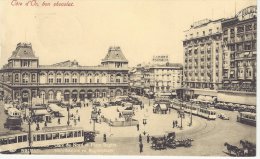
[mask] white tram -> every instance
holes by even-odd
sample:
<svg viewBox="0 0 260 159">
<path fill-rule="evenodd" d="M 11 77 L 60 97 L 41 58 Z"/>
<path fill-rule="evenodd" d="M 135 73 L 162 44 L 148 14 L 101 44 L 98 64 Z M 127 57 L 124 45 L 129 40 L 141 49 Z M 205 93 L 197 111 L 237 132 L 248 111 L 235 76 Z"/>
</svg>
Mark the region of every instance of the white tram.
<svg viewBox="0 0 260 159">
<path fill-rule="evenodd" d="M 59 147 L 63 146 L 67 146 L 76 143 L 83 144 L 89 141 L 94 141 L 94 136 L 95 136 L 94 132 L 91 132 L 85 131 L 81 128 L 74 128 L 70 126 L 59 126 L 55 127 L 45 127 L 42 131 L 32 132 L 31 137 L 31 147 L 34 148 L 46 148 L 55 146 Z M 27 148 L 29 147 L 29 136 L 27 132 L 23 132 L 25 133 L 19 133 L 11 135 L 2 135 L 0 138 L 0 152 L 7 152 L 5 151 L 13 152 L 20 149 Z"/>
<path fill-rule="evenodd" d="M 5 133 L 1 134 L 0 135 L 0 152 L 4 152 L 8 151 L 11 152 L 15 152 L 16 150 L 24 148 L 29 147 L 28 137 L 28 133 L 22 132 L 20 133 L 10 134 L 10 132 Z"/>
<path fill-rule="evenodd" d="M 191 114 L 196 115 L 207 119 L 214 120 L 215 120 L 217 116 L 216 117 L 216 113 L 214 109 L 210 108 L 206 108 L 202 107 L 198 104 L 184 103 L 186 102 L 181 103 L 177 101 L 175 103 L 174 101 L 171 105 L 172 108 L 178 110 L 182 108 L 185 111 L 183 112 L 189 113 L 193 113 Z"/>
</svg>

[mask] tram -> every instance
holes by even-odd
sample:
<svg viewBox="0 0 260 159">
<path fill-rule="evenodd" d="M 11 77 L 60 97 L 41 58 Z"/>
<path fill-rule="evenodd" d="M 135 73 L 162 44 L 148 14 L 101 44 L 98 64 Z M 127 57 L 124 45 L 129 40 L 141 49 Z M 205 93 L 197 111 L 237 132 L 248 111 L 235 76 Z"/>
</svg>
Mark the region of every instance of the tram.
<svg viewBox="0 0 260 159">
<path fill-rule="evenodd" d="M 81 128 L 74 128 L 70 126 L 57 126 L 55 127 L 45 127 L 42 131 L 32 132 L 31 134 L 31 138 L 30 138 L 28 133 L 26 132 L 22 132 L 10 135 L 6 134 L 0 136 L 0 152 L 14 152 L 21 149 L 30 147 L 29 146 L 29 141 L 31 141 L 31 147 L 34 148 L 46 148 L 53 147 L 58 146 L 56 147 L 70 146 L 75 143 L 80 144 L 84 144 L 87 142 L 94 142 L 95 138 L 95 133 L 90 131 L 86 131 Z"/>
<path fill-rule="evenodd" d="M 246 112 L 239 112 L 239 114 L 237 116 L 237 122 L 238 122 L 254 126 L 256 126 L 256 113 Z"/>
<path fill-rule="evenodd" d="M 216 113 L 214 109 L 205 107 L 201 107 L 201 106 L 197 104 L 185 103 L 186 102 L 181 103 L 177 101 L 175 103 L 174 101 L 172 105 L 171 103 L 171 108 L 178 110 L 183 108 L 184 112 L 189 113 L 193 113 L 191 114 L 196 115 L 207 119 L 214 120 L 215 120 L 217 116 L 216 117 Z"/>
</svg>

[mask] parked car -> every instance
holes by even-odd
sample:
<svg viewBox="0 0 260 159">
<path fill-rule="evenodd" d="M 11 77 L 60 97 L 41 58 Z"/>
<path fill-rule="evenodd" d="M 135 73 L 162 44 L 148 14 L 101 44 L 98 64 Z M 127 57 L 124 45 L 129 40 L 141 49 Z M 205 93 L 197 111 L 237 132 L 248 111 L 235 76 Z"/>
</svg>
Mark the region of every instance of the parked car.
<svg viewBox="0 0 260 159">
<path fill-rule="evenodd" d="M 9 117 L 5 120 L 7 121 L 4 123 L 4 128 L 7 128 L 11 130 L 21 130 L 22 129 L 21 124 L 22 126 L 22 119 L 21 118 L 13 117 Z"/>
<path fill-rule="evenodd" d="M 229 117 L 222 113 L 218 115 L 219 118 L 223 120 L 229 120 Z"/>
</svg>

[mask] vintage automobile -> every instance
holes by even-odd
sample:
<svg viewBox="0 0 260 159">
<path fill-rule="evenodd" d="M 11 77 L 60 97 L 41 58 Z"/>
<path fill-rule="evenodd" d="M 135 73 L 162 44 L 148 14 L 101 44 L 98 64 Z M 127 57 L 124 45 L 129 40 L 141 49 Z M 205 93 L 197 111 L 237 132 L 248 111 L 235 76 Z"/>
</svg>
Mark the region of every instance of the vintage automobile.
<svg viewBox="0 0 260 159">
<path fill-rule="evenodd" d="M 4 123 L 4 128 L 7 128 L 11 130 L 21 130 L 22 129 L 21 124 L 22 126 L 22 119 L 21 118 L 13 117 L 9 117 L 5 120 L 7 121 Z"/>
<path fill-rule="evenodd" d="M 229 117 L 222 113 L 218 115 L 219 118 L 225 120 L 229 120 Z"/>
</svg>

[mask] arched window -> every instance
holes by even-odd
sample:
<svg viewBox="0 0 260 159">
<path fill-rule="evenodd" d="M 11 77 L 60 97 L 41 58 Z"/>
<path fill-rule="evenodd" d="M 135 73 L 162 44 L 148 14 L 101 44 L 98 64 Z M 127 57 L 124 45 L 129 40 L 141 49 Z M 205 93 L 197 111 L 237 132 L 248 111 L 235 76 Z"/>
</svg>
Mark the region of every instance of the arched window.
<svg viewBox="0 0 260 159">
<path fill-rule="evenodd" d="M 19 82 L 19 74 L 15 74 L 15 82 Z"/>
<path fill-rule="evenodd" d="M 56 76 L 56 83 L 62 83 L 62 74 L 61 73 L 57 73 Z"/>
<path fill-rule="evenodd" d="M 29 74 L 28 73 L 24 73 L 22 76 L 22 83 L 28 83 L 29 81 Z"/>
<path fill-rule="evenodd" d="M 48 83 L 54 83 L 54 75 L 51 71 L 48 75 Z"/>
<path fill-rule="evenodd" d="M 72 76 L 72 83 L 77 83 L 78 82 L 78 78 L 76 73 L 73 73 Z"/>
<path fill-rule="evenodd" d="M 54 100 L 54 92 L 53 91 L 49 91 L 49 98 L 47 99 L 51 100 Z"/>
<path fill-rule="evenodd" d="M 70 77 L 69 73 L 65 73 L 64 76 L 64 81 L 65 83 L 69 83 L 70 81 Z"/>
<path fill-rule="evenodd" d="M 34 74 L 32 74 L 32 82 L 36 82 L 36 75 Z"/>
</svg>

